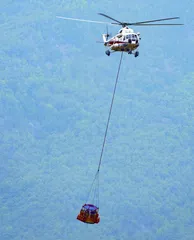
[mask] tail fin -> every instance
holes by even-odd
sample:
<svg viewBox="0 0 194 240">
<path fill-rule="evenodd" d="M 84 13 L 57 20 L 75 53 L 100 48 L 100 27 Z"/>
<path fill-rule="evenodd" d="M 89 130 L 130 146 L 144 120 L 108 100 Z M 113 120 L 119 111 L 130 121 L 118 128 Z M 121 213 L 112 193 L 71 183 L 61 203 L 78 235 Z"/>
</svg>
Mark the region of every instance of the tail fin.
<svg viewBox="0 0 194 240">
<path fill-rule="evenodd" d="M 106 34 L 101 35 L 103 36 L 103 40 L 104 44 L 106 44 L 108 40 L 109 35 L 110 37 L 108 30 L 108 26 L 106 24 Z"/>
<path fill-rule="evenodd" d="M 108 39 L 109 35 L 108 34 L 104 34 L 102 35 L 103 39 L 103 42 L 106 43 Z"/>
</svg>

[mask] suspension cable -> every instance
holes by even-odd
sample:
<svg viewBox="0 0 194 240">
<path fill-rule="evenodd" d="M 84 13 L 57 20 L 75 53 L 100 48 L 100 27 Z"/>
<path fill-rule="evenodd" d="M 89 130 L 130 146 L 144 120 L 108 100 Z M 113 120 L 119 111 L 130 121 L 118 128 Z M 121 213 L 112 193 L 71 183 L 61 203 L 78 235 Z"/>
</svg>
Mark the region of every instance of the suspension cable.
<svg viewBox="0 0 194 240">
<path fill-rule="evenodd" d="M 93 198 L 97 197 L 97 205 L 99 208 L 99 172 L 103 155 L 105 145 L 106 141 L 107 134 L 109 126 L 110 119 L 112 111 L 113 104 L 116 91 L 116 89 L 118 81 L 120 69 L 122 61 L 123 56 L 123 52 L 122 51 L 117 74 L 114 89 L 112 97 L 111 105 L 110 106 L 108 118 L 106 126 L 105 135 L 104 133 L 104 138 L 101 151 L 99 163 L 98 168 L 93 181 L 90 189 L 88 194 L 86 202 L 88 202 L 89 199 L 93 191 L 94 196 L 93 197 Z M 90 199 L 93 200 L 95 199 Z"/>
<path fill-rule="evenodd" d="M 117 74 L 114 88 L 112 99 L 109 112 L 108 118 L 107 122 L 106 127 L 104 138 L 102 146 L 100 158 L 97 172 L 99 172 L 101 164 L 103 153 L 106 140 L 108 130 L 111 114 L 113 105 L 115 94 L 118 81 L 119 74 L 122 61 L 123 56 L 123 52 L 122 51 L 120 60 Z"/>
</svg>

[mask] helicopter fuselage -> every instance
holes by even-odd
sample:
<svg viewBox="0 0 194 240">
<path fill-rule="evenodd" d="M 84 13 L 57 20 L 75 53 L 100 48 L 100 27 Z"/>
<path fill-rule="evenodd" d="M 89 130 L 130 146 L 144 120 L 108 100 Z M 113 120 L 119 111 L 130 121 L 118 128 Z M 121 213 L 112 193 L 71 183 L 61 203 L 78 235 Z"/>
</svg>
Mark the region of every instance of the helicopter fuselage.
<svg viewBox="0 0 194 240">
<path fill-rule="evenodd" d="M 123 27 L 118 33 L 118 34 L 113 37 L 109 39 L 107 39 L 107 34 L 103 34 L 103 37 L 104 45 L 109 48 L 112 52 L 115 51 L 122 51 L 130 53 L 134 53 L 132 52 L 139 47 L 140 35 L 140 33 L 135 33 L 134 30 L 127 27 Z"/>
</svg>

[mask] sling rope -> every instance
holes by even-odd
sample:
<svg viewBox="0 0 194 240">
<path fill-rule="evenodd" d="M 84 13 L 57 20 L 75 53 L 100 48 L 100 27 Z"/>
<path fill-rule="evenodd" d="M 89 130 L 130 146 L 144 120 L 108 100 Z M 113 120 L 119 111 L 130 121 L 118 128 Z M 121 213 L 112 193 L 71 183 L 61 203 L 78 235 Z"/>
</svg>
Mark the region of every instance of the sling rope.
<svg viewBox="0 0 194 240">
<path fill-rule="evenodd" d="M 104 150 L 104 148 L 106 140 L 108 129 L 111 115 L 113 104 L 116 91 L 116 89 L 118 81 L 119 74 L 122 61 L 123 56 L 123 52 L 122 51 L 120 60 L 117 74 L 114 88 L 112 99 L 109 112 L 108 119 L 105 132 L 103 143 L 100 157 L 98 168 L 97 172 L 99 172 L 101 164 L 103 154 Z"/>
<path fill-rule="evenodd" d="M 104 149 L 106 141 L 107 134 L 109 126 L 110 119 L 112 111 L 113 104 L 116 91 L 116 89 L 118 81 L 120 70 L 121 65 L 123 56 L 123 52 L 122 51 L 117 74 L 114 89 L 111 103 L 109 111 L 108 119 L 107 121 L 106 128 L 104 136 L 104 138 L 101 151 L 99 163 L 98 168 L 93 181 L 88 195 L 86 203 L 88 201 L 90 196 L 93 195 L 92 200 L 97 197 L 97 205 L 99 208 L 99 173 L 102 160 Z"/>
</svg>

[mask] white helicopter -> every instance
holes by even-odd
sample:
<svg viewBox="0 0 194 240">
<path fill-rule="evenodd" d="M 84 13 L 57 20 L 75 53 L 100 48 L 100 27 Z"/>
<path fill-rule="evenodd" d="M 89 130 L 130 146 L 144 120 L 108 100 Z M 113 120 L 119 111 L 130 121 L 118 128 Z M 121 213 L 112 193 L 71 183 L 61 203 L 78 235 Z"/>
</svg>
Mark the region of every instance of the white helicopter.
<svg viewBox="0 0 194 240">
<path fill-rule="evenodd" d="M 183 24 L 164 24 L 152 23 L 155 22 L 164 21 L 168 20 L 179 19 L 179 17 L 175 17 L 160 19 L 146 21 L 127 23 L 129 22 L 121 22 L 105 14 L 101 13 L 98 14 L 101 15 L 114 21 L 115 22 L 109 23 L 111 22 L 104 22 L 81 19 L 71 18 L 56 16 L 58 18 L 77 21 L 94 23 L 107 24 L 121 25 L 122 27 L 116 35 L 109 39 L 110 36 L 107 28 L 107 33 L 102 35 L 103 39 L 104 46 L 108 47 L 109 49 L 105 52 L 109 57 L 111 53 L 120 51 L 122 52 L 126 52 L 129 54 L 134 54 L 135 57 L 139 56 L 139 51 L 137 50 L 141 39 L 140 34 L 139 32 L 133 32 L 135 31 L 127 26 L 164 26 L 181 25 L 185 25 Z"/>
</svg>

